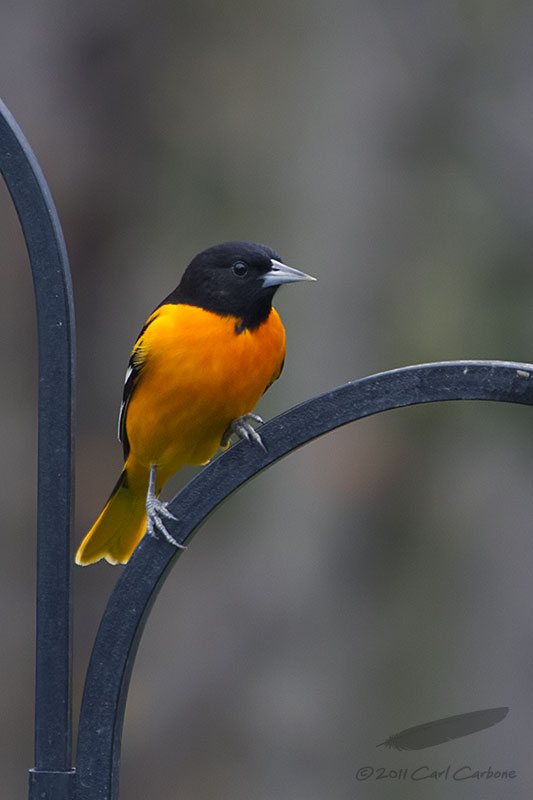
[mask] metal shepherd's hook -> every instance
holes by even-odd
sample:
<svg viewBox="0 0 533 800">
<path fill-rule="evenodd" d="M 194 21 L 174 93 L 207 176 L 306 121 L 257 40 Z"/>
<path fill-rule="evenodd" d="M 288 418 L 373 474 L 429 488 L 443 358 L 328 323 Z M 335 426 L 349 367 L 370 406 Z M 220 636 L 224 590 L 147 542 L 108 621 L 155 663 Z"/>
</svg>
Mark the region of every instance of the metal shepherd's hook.
<svg viewBox="0 0 533 800">
<path fill-rule="evenodd" d="M 71 555 L 73 423 L 75 351 L 73 299 L 67 258 L 59 221 L 49 191 L 33 153 L 9 111 L 0 102 L 0 168 L 18 212 L 33 273 L 38 318 L 39 358 L 38 550 L 35 742 L 35 767 L 30 772 L 30 800 L 115 800 L 118 796 L 120 748 L 126 698 L 137 646 L 147 617 L 159 589 L 171 567 L 183 552 L 165 541 L 145 536 L 120 576 L 101 621 L 89 665 L 80 715 L 76 770 L 71 769 Z M 261 436 L 267 452 L 242 440 L 209 464 L 167 505 L 176 519 L 167 521 L 168 531 L 179 544 L 188 540 L 218 504 L 258 472 L 309 441 L 340 426 L 389 409 L 444 400 L 489 400 L 533 405 L 533 365 L 510 362 L 482 361 L 457 361 L 407 367 L 356 380 L 299 405 L 261 427 Z"/>
</svg>

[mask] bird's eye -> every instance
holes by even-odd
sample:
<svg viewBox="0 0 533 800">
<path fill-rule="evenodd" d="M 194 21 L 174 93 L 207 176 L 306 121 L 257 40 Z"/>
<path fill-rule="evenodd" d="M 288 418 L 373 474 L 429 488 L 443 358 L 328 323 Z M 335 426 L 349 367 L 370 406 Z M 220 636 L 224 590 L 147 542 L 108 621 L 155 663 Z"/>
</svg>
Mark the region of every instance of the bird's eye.
<svg viewBox="0 0 533 800">
<path fill-rule="evenodd" d="M 232 266 L 232 272 L 236 277 L 241 278 L 247 275 L 248 271 L 248 266 L 245 262 L 241 261 L 236 261 Z"/>
</svg>

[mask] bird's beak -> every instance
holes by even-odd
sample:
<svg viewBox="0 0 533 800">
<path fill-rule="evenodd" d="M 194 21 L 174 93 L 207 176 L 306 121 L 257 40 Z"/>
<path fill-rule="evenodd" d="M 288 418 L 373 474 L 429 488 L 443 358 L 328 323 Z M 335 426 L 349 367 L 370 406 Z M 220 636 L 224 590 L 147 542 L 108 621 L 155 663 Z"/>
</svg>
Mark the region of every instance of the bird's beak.
<svg viewBox="0 0 533 800">
<path fill-rule="evenodd" d="M 262 275 L 263 288 L 280 285 L 280 284 L 299 281 L 317 281 L 315 278 L 301 271 L 286 265 L 273 259 L 271 261 L 271 268 L 267 273 Z"/>
</svg>

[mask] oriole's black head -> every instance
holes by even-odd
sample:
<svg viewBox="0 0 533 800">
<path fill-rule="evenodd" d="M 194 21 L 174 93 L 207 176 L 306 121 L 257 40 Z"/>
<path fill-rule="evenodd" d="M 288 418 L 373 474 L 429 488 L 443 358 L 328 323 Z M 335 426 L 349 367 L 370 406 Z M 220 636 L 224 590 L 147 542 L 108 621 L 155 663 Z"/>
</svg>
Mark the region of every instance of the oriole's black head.
<svg viewBox="0 0 533 800">
<path fill-rule="evenodd" d="M 195 306 L 224 315 L 238 317 L 240 330 L 256 328 L 267 319 L 271 309 L 272 298 L 280 284 L 290 282 L 315 279 L 300 271 L 284 265 L 275 251 L 265 245 L 238 241 L 219 244 L 201 252 L 189 264 L 177 288 L 163 303 L 181 303 Z"/>
</svg>

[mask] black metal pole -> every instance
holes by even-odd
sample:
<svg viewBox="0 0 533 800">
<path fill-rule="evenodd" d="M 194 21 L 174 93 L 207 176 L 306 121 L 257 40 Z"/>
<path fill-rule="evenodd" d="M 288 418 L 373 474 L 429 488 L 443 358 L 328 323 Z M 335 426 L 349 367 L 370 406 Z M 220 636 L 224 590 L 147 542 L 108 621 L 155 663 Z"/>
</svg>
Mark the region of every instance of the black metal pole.
<svg viewBox="0 0 533 800">
<path fill-rule="evenodd" d="M 166 522 L 169 532 L 180 544 L 189 540 L 208 515 L 229 495 L 257 473 L 309 441 L 342 425 L 382 411 L 423 403 L 448 400 L 487 400 L 533 405 L 533 366 L 513 362 L 463 361 L 414 366 L 383 373 L 352 382 L 306 402 L 277 417 L 261 427 L 261 435 L 268 453 L 245 442 L 238 443 L 206 467 L 175 496 L 168 506 L 178 520 Z M 77 800 L 115 800 L 118 796 L 120 750 L 124 713 L 130 676 L 143 627 L 158 591 L 170 569 L 182 553 L 165 540 L 144 537 L 119 579 L 105 611 L 95 642 L 87 675 L 80 719 L 77 758 Z"/>
<path fill-rule="evenodd" d="M 70 800 L 74 786 L 71 758 L 72 729 L 71 718 L 71 534 L 73 499 L 73 425 L 75 350 L 74 314 L 71 281 L 63 235 L 50 192 L 36 159 L 19 127 L 4 104 L 0 100 L 0 168 L 18 214 L 32 269 L 38 321 L 39 386 L 37 569 L 35 751 L 35 767 L 30 773 L 30 799 L 37 800 Z"/>
</svg>

